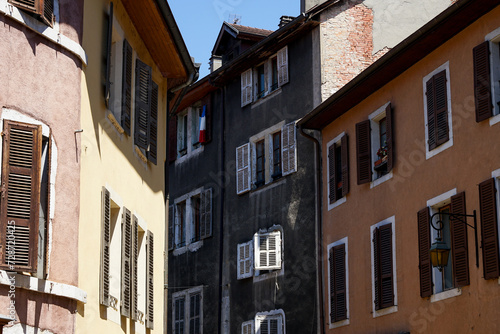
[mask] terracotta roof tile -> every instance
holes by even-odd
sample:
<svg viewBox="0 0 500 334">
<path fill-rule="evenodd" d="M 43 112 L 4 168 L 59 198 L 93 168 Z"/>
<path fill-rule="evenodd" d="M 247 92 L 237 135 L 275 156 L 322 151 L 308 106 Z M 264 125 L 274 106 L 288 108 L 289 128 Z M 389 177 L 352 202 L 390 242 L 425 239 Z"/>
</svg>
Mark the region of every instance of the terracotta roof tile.
<svg viewBox="0 0 500 334">
<path fill-rule="evenodd" d="M 263 36 L 267 36 L 273 33 L 273 31 L 272 30 L 268 30 L 250 27 L 234 24 L 228 24 L 237 30 L 241 33 L 256 35 Z"/>
</svg>

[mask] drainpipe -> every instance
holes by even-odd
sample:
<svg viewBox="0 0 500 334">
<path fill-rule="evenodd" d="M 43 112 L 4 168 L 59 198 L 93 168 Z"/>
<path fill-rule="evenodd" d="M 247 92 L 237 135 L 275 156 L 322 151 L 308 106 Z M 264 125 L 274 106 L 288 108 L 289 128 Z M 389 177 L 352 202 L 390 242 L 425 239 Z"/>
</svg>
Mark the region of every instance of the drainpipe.
<svg viewBox="0 0 500 334">
<path fill-rule="evenodd" d="M 314 137 L 304 132 L 302 125 L 299 125 L 299 133 L 306 138 L 312 141 L 315 145 L 315 158 L 316 169 L 315 173 L 316 179 L 316 236 L 315 235 L 316 243 L 316 256 L 317 260 L 316 264 L 317 294 L 319 321 L 320 333 L 324 334 L 325 330 L 323 294 L 323 255 L 322 232 L 322 195 L 321 172 L 321 146 L 319 141 Z"/>
</svg>

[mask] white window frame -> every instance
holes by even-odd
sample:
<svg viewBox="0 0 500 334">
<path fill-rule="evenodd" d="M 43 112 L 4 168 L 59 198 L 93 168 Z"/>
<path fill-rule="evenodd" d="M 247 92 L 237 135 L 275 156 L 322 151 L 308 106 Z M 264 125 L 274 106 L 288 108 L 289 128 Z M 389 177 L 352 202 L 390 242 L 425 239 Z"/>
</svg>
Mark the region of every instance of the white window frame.
<svg viewBox="0 0 500 334">
<path fill-rule="evenodd" d="M 380 177 L 376 178 L 374 177 L 378 174 L 374 167 L 374 163 L 378 160 L 377 152 L 380 147 L 379 143 L 380 139 L 380 127 L 379 123 L 386 115 L 386 109 L 390 102 L 388 102 L 369 115 L 370 124 L 371 132 L 370 130 L 371 142 L 371 154 L 372 160 L 371 166 L 373 178 L 370 184 L 370 188 L 373 188 L 387 181 L 393 177 L 393 171 L 391 170 L 386 174 Z"/>
<path fill-rule="evenodd" d="M 282 269 L 282 234 L 280 230 L 274 230 L 272 231 L 260 231 L 254 234 L 253 243 L 254 241 L 254 266 L 255 270 L 278 270 Z M 260 248 L 260 238 L 265 236 L 268 244 L 270 238 L 276 238 L 276 265 L 264 265 L 260 263 L 260 257 L 262 252 L 263 252 Z M 269 253 L 266 249 L 267 254 L 267 258 L 266 262 L 269 262 Z"/>
<path fill-rule="evenodd" d="M 489 41 L 490 61 L 490 70 L 491 90 L 491 94 L 493 110 L 493 116 L 489 120 L 490 126 L 500 122 L 500 106 L 496 103 L 500 101 L 500 36 L 500 27 L 485 36 L 485 41 Z"/>
<path fill-rule="evenodd" d="M 174 244 L 173 255 L 176 256 L 186 253 L 188 251 L 195 252 L 203 246 L 203 239 L 196 241 L 192 242 L 192 238 L 194 229 L 194 216 L 193 197 L 200 197 L 205 189 L 204 187 L 200 187 L 184 195 L 177 198 L 172 202 L 175 208 L 175 213 L 174 217 L 175 221 L 174 226 Z M 185 217 L 186 221 L 185 228 L 186 238 L 184 246 L 177 247 L 180 241 L 179 224 L 178 218 L 177 205 L 185 201 L 186 209 L 186 213 Z"/>
<path fill-rule="evenodd" d="M 330 254 L 330 251 L 332 248 L 345 243 L 345 271 L 346 275 L 345 277 L 346 283 L 345 281 L 346 287 L 346 313 L 347 319 L 336 322 L 333 323 L 329 322 L 329 328 L 332 329 L 348 325 L 350 324 L 349 298 L 349 278 L 348 257 L 348 237 L 345 237 L 328 245 L 327 250 L 327 254 Z M 328 261 L 328 282 L 331 282 L 330 277 L 331 270 L 330 265 L 330 261 Z M 328 302 L 329 308 L 329 314 L 333 313 L 332 312 L 331 298 L 330 297 Z M 328 284 L 328 296 L 332 295 L 331 287 L 329 283 Z"/>
<path fill-rule="evenodd" d="M 196 138 L 199 138 L 199 125 L 200 119 L 199 112 L 201 108 L 200 104 L 196 103 L 179 113 L 177 117 L 177 145 L 176 150 L 177 158 L 175 162 L 176 164 L 183 163 L 187 159 L 204 151 L 204 145 L 201 145 Z M 181 117 L 185 117 L 187 124 L 187 132 L 186 141 L 187 141 L 185 145 L 186 149 L 186 153 L 181 155 L 180 151 L 184 128 L 181 125 Z"/>
<path fill-rule="evenodd" d="M 285 46 L 260 64 L 241 73 L 241 107 L 260 101 L 267 97 L 281 92 L 281 87 L 289 82 L 289 65 L 288 46 Z M 259 81 L 257 68 L 264 65 L 265 87 L 261 97 L 258 96 L 258 87 Z M 272 60 L 276 57 L 277 69 L 277 88 L 273 90 L 272 87 Z M 249 89 L 251 93 L 247 93 Z M 250 95 L 249 99 L 246 98 Z"/>
<path fill-rule="evenodd" d="M 200 294 L 200 334 L 203 334 L 203 286 L 198 286 L 178 292 L 172 294 L 172 333 L 175 333 L 175 301 L 181 298 L 184 298 L 184 330 L 184 334 L 190 333 L 190 297 L 196 294 Z"/>
<path fill-rule="evenodd" d="M 345 137 L 345 132 L 343 132 L 337 136 L 333 139 L 328 142 L 326 146 L 327 148 L 325 155 L 327 158 L 325 159 L 327 164 L 327 173 L 325 173 L 327 177 L 327 195 L 326 200 L 328 204 L 328 211 L 329 211 L 338 206 L 346 202 L 346 197 L 348 196 L 344 196 L 333 203 L 330 203 L 329 199 L 330 197 L 330 172 L 328 155 L 329 149 L 332 145 L 341 145 L 341 140 L 344 135 Z"/>
<path fill-rule="evenodd" d="M 54 7 L 53 12 L 55 19 L 52 27 L 49 26 L 35 18 L 25 13 L 25 12 L 17 7 L 7 2 L 7 0 L 0 0 L 0 14 L 7 16 L 27 27 L 32 30 L 31 34 L 38 34 L 76 55 L 83 64 L 87 65 L 87 56 L 82 46 L 68 37 L 61 33 L 60 28 L 59 0 L 54 0 Z"/>
<path fill-rule="evenodd" d="M 496 198 L 497 212 L 497 231 L 499 231 L 500 232 L 500 190 L 499 192 L 500 186 L 500 169 L 496 169 L 498 170 L 495 170 L 491 173 L 493 178 L 495 179 Z M 500 278 L 499 276 L 498 283 L 500 286 Z M 500 242 L 500 233 L 499 234 L 499 244 Z"/>
<path fill-rule="evenodd" d="M 426 75 L 423 79 L 423 96 L 424 110 L 425 132 L 425 138 L 426 160 L 427 160 L 447 149 L 453 146 L 453 137 L 452 114 L 452 105 L 451 96 L 450 79 L 449 60 L 443 64 L 430 73 Z M 448 130 L 449 140 L 446 142 L 429 151 L 429 147 L 428 142 L 429 138 L 428 125 L 427 109 L 426 82 L 430 79 L 436 74 L 444 70 L 446 71 L 446 80 L 447 98 L 448 120 Z"/>
<path fill-rule="evenodd" d="M 238 244 L 237 249 L 237 280 L 248 278 L 253 276 L 253 270 L 254 264 L 253 260 L 254 256 L 253 247 L 253 240 L 244 243 Z M 248 256 L 245 256 L 245 248 L 249 249 L 248 250 Z M 249 269 L 246 273 L 247 264 L 249 261 Z M 241 271 L 243 265 L 243 267 L 245 272 L 242 275 Z"/>
<path fill-rule="evenodd" d="M 284 311 L 281 309 L 277 309 L 279 310 L 274 310 L 266 312 L 258 312 L 255 317 L 254 322 L 255 320 L 255 334 L 262 334 L 260 328 L 260 322 L 263 321 L 276 319 L 281 322 L 281 326 L 278 328 L 278 332 L 275 334 L 286 334 L 286 320 Z"/>
<path fill-rule="evenodd" d="M 398 311 L 397 279 L 396 256 L 396 240 L 395 219 L 394 215 L 375 224 L 370 227 L 370 234 L 371 258 L 371 275 L 372 295 L 372 314 L 373 318 L 375 318 L 389 314 L 394 313 Z M 392 247 L 393 283 L 394 301 L 394 305 L 383 309 L 377 310 L 375 308 L 375 304 L 373 301 L 375 301 L 375 267 L 374 250 L 373 233 L 375 229 L 381 226 L 391 223 L 392 235 Z"/>
<path fill-rule="evenodd" d="M 442 287 L 442 281 L 441 272 L 436 268 L 432 267 L 432 278 L 433 286 L 431 298 L 431 303 L 457 296 L 461 294 L 461 288 L 454 288 L 447 290 L 443 291 L 441 287 Z M 441 207 L 451 204 L 451 197 L 457 194 L 456 187 L 427 201 L 427 207 L 429 207 L 429 212 L 430 216 L 438 212 Z M 431 244 L 436 239 L 438 232 L 434 228 L 430 228 L 430 232 Z M 450 253 L 450 258 L 452 255 Z"/>
<path fill-rule="evenodd" d="M 242 323 L 241 334 L 255 334 L 254 324 L 254 320 L 249 320 L 251 321 L 246 321 Z"/>
</svg>

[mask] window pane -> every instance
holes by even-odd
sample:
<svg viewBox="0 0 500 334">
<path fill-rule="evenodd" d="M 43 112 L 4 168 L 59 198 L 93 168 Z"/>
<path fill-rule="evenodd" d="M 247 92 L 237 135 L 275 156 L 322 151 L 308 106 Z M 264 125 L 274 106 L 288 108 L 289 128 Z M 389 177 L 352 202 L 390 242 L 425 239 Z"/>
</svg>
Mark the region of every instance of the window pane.
<svg viewBox="0 0 500 334">
<path fill-rule="evenodd" d="M 256 185 L 257 187 L 264 184 L 265 182 L 265 149 L 264 140 L 262 140 L 256 143 L 256 159 L 257 157 L 256 166 Z"/>
<path fill-rule="evenodd" d="M 441 271 L 443 281 L 443 285 L 442 287 L 443 291 L 454 287 L 453 279 L 452 262 L 450 258 L 451 256 L 451 252 L 450 250 L 447 266 L 443 268 L 442 273 Z M 446 243 L 446 244 L 451 250 L 451 239 L 450 222 L 449 215 L 440 215 L 440 219 L 443 223 L 443 228 L 441 231 L 441 235 L 442 241 Z M 450 207 L 448 204 L 447 206 L 440 208 L 438 212 L 450 213 Z"/>
<path fill-rule="evenodd" d="M 342 152 L 340 144 L 339 146 L 335 147 L 335 172 L 335 184 L 336 182 L 335 188 L 337 193 L 336 196 L 337 199 L 342 198 L 342 162 L 341 160 Z"/>
<path fill-rule="evenodd" d="M 281 176 L 281 132 L 276 132 L 278 133 L 273 134 L 273 168 L 273 177 L 276 177 Z"/>
<path fill-rule="evenodd" d="M 257 98 L 260 98 L 264 96 L 265 86 L 265 78 L 264 65 L 262 65 L 257 68 L 258 84 Z"/>
<path fill-rule="evenodd" d="M 272 80 L 271 85 L 272 83 L 271 91 L 272 91 L 278 88 L 278 70 L 277 61 L 277 57 L 275 57 L 271 60 L 272 68 Z"/>
</svg>

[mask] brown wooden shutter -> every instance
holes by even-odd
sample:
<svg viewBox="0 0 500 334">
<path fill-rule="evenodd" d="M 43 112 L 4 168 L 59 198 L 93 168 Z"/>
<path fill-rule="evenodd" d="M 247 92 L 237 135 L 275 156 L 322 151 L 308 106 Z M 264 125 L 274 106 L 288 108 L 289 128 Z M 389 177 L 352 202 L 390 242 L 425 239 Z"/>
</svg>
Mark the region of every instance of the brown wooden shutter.
<svg viewBox="0 0 500 334">
<path fill-rule="evenodd" d="M 495 179 L 491 178 L 479 184 L 480 212 L 481 210 L 481 234 L 482 240 L 483 268 L 484 278 L 489 279 L 498 278 L 500 274 L 499 251 L 497 220 L 496 195 Z"/>
<path fill-rule="evenodd" d="M 175 205 L 170 205 L 169 208 L 168 224 L 169 229 L 168 240 L 168 250 L 172 250 L 174 247 L 174 241 L 175 235 L 174 237 L 175 225 Z"/>
<path fill-rule="evenodd" d="M 8 2 L 24 10 L 38 15 L 43 22 L 52 27 L 53 23 L 53 13 L 54 7 L 53 0 L 8 0 Z"/>
<path fill-rule="evenodd" d="M 462 222 L 467 218 L 463 217 L 457 218 L 450 217 L 450 226 L 452 242 L 452 248 L 453 270 L 455 280 L 454 285 L 456 287 L 461 287 L 469 284 L 468 246 L 467 229 L 467 225 Z M 463 192 L 456 195 L 451 198 L 451 213 L 462 214 L 466 214 L 465 193 Z"/>
<path fill-rule="evenodd" d="M 375 310 L 381 309 L 381 303 L 380 298 L 381 294 L 380 287 L 381 283 L 380 270 L 380 238 L 379 234 L 380 234 L 379 228 L 375 228 L 373 231 L 373 240 L 372 238 L 374 252 L 373 256 L 374 260 L 374 298 Z"/>
<path fill-rule="evenodd" d="M 346 282 L 345 253 L 345 243 L 332 248 L 330 251 L 330 280 L 331 302 L 331 322 L 335 322 L 347 319 L 347 306 L 346 301 L 347 297 Z"/>
<path fill-rule="evenodd" d="M 135 145 L 146 150 L 148 149 L 149 127 L 149 122 L 151 105 L 152 95 L 152 69 L 138 58 L 136 61 L 136 72 L 135 95 L 135 107 L 134 140 Z"/>
<path fill-rule="evenodd" d="M 393 112 L 392 107 L 390 102 L 385 110 L 386 118 L 386 132 L 387 154 L 387 171 L 391 171 L 393 169 L 395 160 L 394 139 L 394 129 L 393 125 L 394 123 Z"/>
<path fill-rule="evenodd" d="M 349 162 L 348 141 L 348 137 L 346 133 L 341 139 L 341 161 L 342 171 L 341 169 L 342 175 L 342 195 L 343 197 L 347 195 L 349 191 Z"/>
<path fill-rule="evenodd" d="M 489 41 L 485 41 L 477 46 L 473 50 L 474 78 L 475 111 L 476 109 L 476 122 L 480 122 L 489 118 L 493 115 L 493 107 L 491 99 L 490 61 Z"/>
<path fill-rule="evenodd" d="M 212 139 L 212 96 L 209 92 L 202 100 L 202 105 L 205 106 L 205 123 L 206 127 L 205 134 L 206 141 L 201 144 L 205 145 L 208 144 Z"/>
<path fill-rule="evenodd" d="M 4 121 L 3 142 L 2 175 L 2 197 L 0 211 L 0 237 L 1 241 L 0 248 L 1 263 L 0 268 L 11 271 L 37 272 L 37 266 L 40 194 L 40 181 L 42 138 L 41 126 L 30 125 L 6 120 Z M 15 244 L 7 243 L 11 238 L 15 239 Z"/>
<path fill-rule="evenodd" d="M 366 120 L 356 124 L 356 142 L 357 164 L 357 184 L 359 185 L 371 182 L 372 178 L 371 153 L 370 120 Z"/>
<path fill-rule="evenodd" d="M 107 29 L 107 39 L 106 56 L 105 54 L 106 60 L 105 85 L 105 93 L 104 95 L 106 107 L 109 109 L 110 94 L 111 86 L 111 56 L 112 42 L 113 20 L 113 2 L 110 2 L 109 14 L 107 18 L 108 22 Z"/>
<path fill-rule="evenodd" d="M 149 161 L 156 165 L 157 163 L 157 131 L 158 125 L 157 127 L 158 119 L 158 85 L 152 81 L 151 111 L 150 109 L 149 123 L 148 140 L 147 156 Z"/>
<path fill-rule="evenodd" d="M 200 238 L 203 239 L 210 237 L 212 234 L 212 189 L 208 189 L 201 192 L 200 205 L 201 216 L 200 223 Z"/>
<path fill-rule="evenodd" d="M 380 304 L 381 308 L 389 307 L 394 305 L 393 261 L 392 242 L 392 224 L 387 224 L 379 227 L 379 237 L 380 263 L 379 273 L 380 271 Z"/>
<path fill-rule="evenodd" d="M 335 177 L 336 170 L 335 161 L 336 163 L 335 152 L 335 144 L 332 144 L 328 149 L 328 159 L 329 181 L 329 203 L 331 204 L 335 202 L 336 200 L 336 175 Z"/>
<path fill-rule="evenodd" d="M 131 287 L 131 319 L 137 321 L 138 319 L 138 258 L 139 254 L 138 235 L 138 218 L 133 214 L 132 221 L 132 251 L 131 280 L 132 278 Z"/>
<path fill-rule="evenodd" d="M 422 298 L 431 296 L 433 291 L 432 290 L 432 269 L 429 252 L 431 246 L 430 237 L 430 217 L 429 208 L 427 207 L 418 212 L 417 216 L 418 220 L 418 237 L 419 259 L 420 283 L 420 294 Z"/>
<path fill-rule="evenodd" d="M 103 187 L 102 190 L 102 204 L 101 209 L 102 213 L 101 222 L 101 248 L 100 291 L 100 304 L 107 306 L 110 306 L 110 297 L 109 293 L 110 287 L 110 253 L 111 231 L 111 204 L 109 191 Z"/>
<path fill-rule="evenodd" d="M 146 315 L 146 327 L 150 329 L 154 329 L 154 260 L 154 245 L 153 234 L 150 230 L 147 233 L 147 251 L 146 249 L 147 256 L 147 282 Z"/>
<path fill-rule="evenodd" d="M 128 209 L 124 208 L 122 217 L 121 262 L 121 304 L 120 311 L 122 316 L 130 317 L 131 309 L 131 287 L 132 279 L 131 275 L 132 257 L 132 235 L 131 214 Z"/>
<path fill-rule="evenodd" d="M 171 115 L 168 122 L 169 129 L 168 132 L 168 136 L 169 156 L 169 162 L 172 162 L 176 160 L 177 156 L 177 115 Z"/>
<path fill-rule="evenodd" d="M 434 75 L 426 84 L 427 88 L 426 95 L 427 93 L 427 102 L 429 150 L 433 149 L 449 140 L 448 127 L 449 129 L 448 118 L 447 97 L 446 76 L 446 69 Z"/>
<path fill-rule="evenodd" d="M 132 90 L 132 68 L 133 58 L 132 49 L 130 45 L 126 39 L 123 42 L 123 53 L 122 76 L 122 83 L 121 116 L 121 125 L 127 135 L 131 135 L 131 112 L 132 104 L 131 100 Z"/>
</svg>

